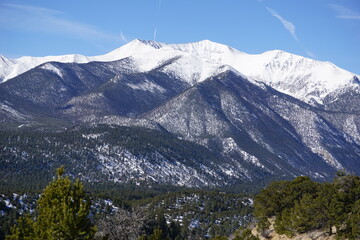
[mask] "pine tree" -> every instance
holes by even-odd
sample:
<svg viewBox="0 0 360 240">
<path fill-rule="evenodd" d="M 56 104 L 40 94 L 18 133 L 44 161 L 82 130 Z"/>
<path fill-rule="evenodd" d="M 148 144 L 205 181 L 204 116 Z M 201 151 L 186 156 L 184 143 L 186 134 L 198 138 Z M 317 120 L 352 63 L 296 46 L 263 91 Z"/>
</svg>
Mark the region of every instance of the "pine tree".
<svg viewBox="0 0 360 240">
<path fill-rule="evenodd" d="M 24 215 L 26 216 L 22 216 L 17 220 L 18 224 L 13 226 L 11 229 L 11 235 L 6 237 L 6 240 L 31 240 L 36 239 L 34 233 L 34 223 L 30 216 L 28 215 Z"/>
<path fill-rule="evenodd" d="M 37 216 L 35 221 L 28 217 L 19 218 L 18 225 L 12 228 L 12 234 L 6 238 L 7 240 L 26 239 L 30 240 L 32 239 L 63 240 L 67 239 L 78 240 L 93 239 L 96 229 L 92 224 L 88 217 L 90 210 L 91 202 L 86 196 L 83 188 L 83 184 L 78 180 L 74 183 L 67 177 L 63 176 L 64 172 L 64 168 L 62 167 L 57 170 L 57 178 L 54 180 L 45 188 L 38 201 L 36 210 Z"/>
<path fill-rule="evenodd" d="M 336 236 L 340 239 L 360 239 L 360 177 L 349 175 L 340 171 L 332 183 L 314 183 L 307 177 L 298 177 L 290 182 L 276 182 L 271 184 L 256 196 L 254 206 L 255 207 L 254 214 L 258 221 L 258 225 L 261 230 L 267 227 L 269 223 L 268 218 L 275 217 L 275 230 L 281 234 L 286 234 L 290 236 L 297 233 L 302 233 L 316 229 L 324 229 L 328 230 L 329 234 L 333 234 L 332 230 L 335 225 L 336 231 Z"/>
<path fill-rule="evenodd" d="M 351 229 L 351 233 L 349 234 L 350 239 L 360 239 L 360 200 L 359 200 L 355 202 L 353 206 L 352 211 L 350 214 L 347 224 Z"/>
<path fill-rule="evenodd" d="M 321 216 L 318 210 L 317 202 L 312 195 L 308 194 L 305 194 L 300 201 L 296 202 L 291 216 L 291 222 L 295 230 L 299 233 L 303 233 L 313 229 L 316 229 L 322 226 L 319 226 L 320 222 L 319 219 Z"/>
<path fill-rule="evenodd" d="M 156 228 L 158 229 L 155 229 L 153 233 L 148 237 L 148 240 L 164 240 L 166 239 L 163 232 L 160 228 Z"/>
</svg>

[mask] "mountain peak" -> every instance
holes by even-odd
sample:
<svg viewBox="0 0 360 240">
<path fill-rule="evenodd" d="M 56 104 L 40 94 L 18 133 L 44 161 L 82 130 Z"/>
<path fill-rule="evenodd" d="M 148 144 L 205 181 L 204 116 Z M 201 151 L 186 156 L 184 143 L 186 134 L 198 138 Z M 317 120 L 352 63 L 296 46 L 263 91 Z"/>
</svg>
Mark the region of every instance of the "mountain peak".
<svg viewBox="0 0 360 240">
<path fill-rule="evenodd" d="M 11 64 L 12 63 L 11 60 L 10 60 L 4 56 L 2 55 L 0 55 L 0 66 L 7 66 Z"/>
<path fill-rule="evenodd" d="M 6 57 L 0 54 L 0 60 L 3 60 L 8 59 Z"/>
<path fill-rule="evenodd" d="M 210 54 L 227 54 L 231 52 L 235 52 L 240 53 L 240 52 L 226 45 L 215 42 L 208 40 L 201 40 L 201 41 L 182 44 L 173 44 L 167 45 L 170 47 L 176 50 L 177 50 L 190 53 L 199 55 L 200 56 L 207 56 Z"/>
<path fill-rule="evenodd" d="M 159 42 L 152 40 L 135 39 L 131 41 L 124 45 L 119 48 L 118 49 L 134 47 L 142 47 L 147 46 L 151 47 L 155 49 L 159 49 L 167 45 L 167 44 L 160 42 Z M 115 50 L 117 50 L 116 48 Z"/>
<path fill-rule="evenodd" d="M 93 61 L 104 61 L 102 62 L 114 61 L 122 59 L 128 57 L 133 56 L 137 54 L 141 54 L 152 50 L 156 50 L 161 48 L 166 45 L 166 44 L 150 40 L 134 39 L 128 43 L 106 54 L 98 56 L 91 57 L 92 62 Z"/>
<path fill-rule="evenodd" d="M 137 41 L 149 46 L 150 46 L 156 49 L 159 49 L 166 45 L 165 43 L 158 42 L 151 40 L 145 40 L 137 39 L 133 41 Z"/>
<path fill-rule="evenodd" d="M 2 55 L 0 59 L 0 82 L 14 77 L 39 65 L 50 61 L 84 63 L 95 61 L 106 62 L 115 61 L 130 57 L 133 61 L 132 69 L 145 72 L 160 67 L 166 72 L 177 76 L 186 82 L 195 83 L 203 80 L 215 74 L 223 71 L 223 66 L 227 65 L 241 74 L 255 81 L 260 81 L 282 92 L 306 102 L 312 102 L 314 98 L 319 104 L 330 93 L 347 86 L 358 85 L 358 81 L 353 81 L 354 74 L 339 68 L 328 62 L 322 62 L 278 50 L 267 51 L 261 54 L 247 54 L 225 45 L 205 39 L 200 41 L 181 44 L 167 44 L 151 40 L 136 39 L 104 55 L 89 57 L 74 55 L 39 57 L 25 57 L 9 60 Z"/>
</svg>

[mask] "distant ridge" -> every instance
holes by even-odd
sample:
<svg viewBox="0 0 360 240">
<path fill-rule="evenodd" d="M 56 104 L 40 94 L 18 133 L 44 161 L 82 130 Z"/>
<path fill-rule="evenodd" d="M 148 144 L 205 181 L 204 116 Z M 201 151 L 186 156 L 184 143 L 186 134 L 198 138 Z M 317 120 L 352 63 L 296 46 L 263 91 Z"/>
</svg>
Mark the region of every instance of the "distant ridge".
<svg viewBox="0 0 360 240">
<path fill-rule="evenodd" d="M 60 145 L 62 133 L 54 138 L 58 145 L 57 151 L 66 154 L 52 160 L 47 148 L 33 147 L 42 162 L 60 163 L 62 158 L 67 160 L 76 175 L 84 172 L 77 165 L 82 161 L 87 162 L 88 156 L 92 156 L 92 173 L 95 177 L 101 172 L 105 178 L 124 182 L 140 178 L 160 182 L 159 176 L 166 173 L 167 177 L 162 183 L 192 186 L 213 186 L 239 184 L 277 179 L 287 179 L 304 174 L 320 181 L 330 180 L 338 169 L 345 169 L 360 174 L 360 85 L 359 77 L 328 62 L 321 62 L 277 50 L 253 55 L 244 53 L 228 46 L 207 40 L 183 44 L 168 44 L 137 39 L 105 55 L 90 57 L 71 55 L 40 58 L 24 57 L 12 60 L 1 57 L 2 73 L 18 75 L 0 84 L 0 127 L 8 132 L 26 130 L 59 131 L 65 134 L 69 126 L 92 127 L 78 132 L 70 131 L 69 135 L 76 135 L 76 141 Z M 7 146 L 3 149 L 14 161 L 0 163 L 15 169 L 21 166 L 40 166 L 20 137 L 15 144 L 14 151 Z M 141 143 L 135 138 L 131 146 L 120 136 L 106 137 L 117 128 L 122 134 L 143 129 Z M 97 136 L 99 130 L 105 133 L 104 138 L 83 138 L 89 130 L 91 136 Z M 67 146 L 71 146 L 73 155 L 67 155 Z M 44 138 L 32 139 L 42 145 Z M 137 171 L 130 171 L 132 165 Z M 13 142 L 5 138 L 3 142 Z M 148 155 L 144 148 L 152 153 Z"/>
<path fill-rule="evenodd" d="M 288 53 L 280 50 L 268 51 L 261 54 L 247 54 L 225 45 L 206 40 L 192 43 L 178 44 L 167 44 L 149 40 L 142 40 L 136 39 L 104 55 L 89 57 L 78 55 L 72 55 L 37 57 L 23 57 L 10 60 L 1 55 L 0 68 L 0 82 L 4 82 L 18 75 L 46 62 L 76 63 L 86 63 L 94 61 L 109 62 L 129 58 L 133 59 L 138 71 L 143 72 L 152 70 L 170 59 L 177 59 L 178 65 L 172 65 L 168 72 L 175 74 L 189 82 L 199 82 L 217 73 L 222 66 L 227 65 L 254 81 L 263 82 L 282 92 L 312 104 L 323 104 L 324 99 L 330 94 L 343 89 L 356 87 L 360 84 L 353 79 L 359 79 L 360 76 L 342 69 L 329 62 L 322 62 Z"/>
</svg>

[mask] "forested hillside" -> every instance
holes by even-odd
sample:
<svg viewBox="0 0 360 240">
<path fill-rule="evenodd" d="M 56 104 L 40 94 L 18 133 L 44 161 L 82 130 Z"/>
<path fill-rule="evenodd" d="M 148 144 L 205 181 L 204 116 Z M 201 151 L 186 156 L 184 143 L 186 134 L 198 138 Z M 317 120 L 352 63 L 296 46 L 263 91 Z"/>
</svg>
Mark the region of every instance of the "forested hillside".
<svg viewBox="0 0 360 240">
<path fill-rule="evenodd" d="M 271 232 L 268 229 L 270 223 L 269 219 L 275 219 L 274 225 L 277 233 L 292 236 L 314 230 L 319 229 L 326 231 L 330 235 L 335 234 L 338 239 L 360 239 L 360 177 L 348 175 L 340 171 L 332 183 L 320 183 L 314 182 L 308 177 L 298 177 L 291 181 L 283 181 L 273 182 L 256 196 L 254 204 L 254 214 L 258 222 L 258 227 L 264 237 L 269 236 Z"/>
<path fill-rule="evenodd" d="M 96 183 L 100 182 L 143 183 L 149 182 L 162 184 L 162 183 L 180 186 L 205 186 L 224 185 L 224 180 L 229 178 L 217 167 L 217 163 L 221 163 L 222 156 L 211 151 L 200 145 L 178 139 L 165 131 L 159 131 L 138 127 L 124 127 L 104 125 L 94 125 L 76 127 L 57 132 L 47 132 L 27 130 L 15 131 L 0 131 L 0 180 L 4 183 L 0 187 L 2 191 L 25 188 L 27 190 L 35 188 L 40 191 L 51 178 L 52 172 L 63 164 L 70 175 L 77 177 L 86 182 Z"/>
<path fill-rule="evenodd" d="M 30 222 L 36 220 L 41 208 L 50 198 L 54 198 L 52 211 L 54 216 L 61 213 L 61 201 L 68 201 L 63 195 L 68 195 L 75 199 L 73 194 L 85 190 L 79 197 L 91 202 L 91 207 L 87 210 L 91 212 L 88 216 L 90 221 L 97 226 L 96 240 L 107 236 L 111 239 L 135 239 L 142 237 L 141 239 L 205 239 L 220 235 L 230 235 L 240 227 L 245 226 L 252 221 L 252 210 L 253 200 L 248 196 L 241 194 L 232 194 L 215 190 L 209 191 L 161 186 L 146 187 L 130 185 L 109 185 L 101 187 L 77 185 L 70 184 L 70 178 L 58 177 L 48 185 L 45 191 L 31 194 L 27 193 L 16 194 L 10 193 L 0 195 L 0 239 L 4 239 L 6 234 L 10 234 L 10 229 L 16 222 L 20 228 Z M 20 235 L 15 234 L 13 229 L 13 239 L 23 239 L 15 237 L 29 233 L 22 230 L 16 230 Z M 69 204 L 66 211 L 71 213 L 73 204 Z M 161 238 L 147 238 L 158 234 Z M 46 214 L 46 218 L 50 221 L 50 215 Z M 44 224 L 49 224 L 44 222 L 34 224 Z M 64 216 L 55 221 L 60 221 Z M 67 224 L 65 221 L 60 224 Z M 54 207 L 60 203 L 59 207 Z"/>
<path fill-rule="evenodd" d="M 309 232 L 318 231 L 324 236 L 334 236 L 339 239 L 347 239 L 354 240 L 360 238 L 360 177 L 339 172 L 333 182 L 314 182 L 308 177 L 300 176 L 291 181 L 275 181 L 255 196 L 254 204 L 251 196 L 242 194 L 236 194 L 214 190 L 208 191 L 158 185 L 148 186 L 138 186 L 129 184 L 115 185 L 88 185 L 85 198 L 91 200 L 91 205 L 89 219 L 98 227 L 95 239 L 102 239 L 106 236 L 112 239 L 226 239 L 231 236 L 238 240 L 249 240 L 261 238 L 271 238 L 276 234 L 283 234 L 290 238 L 303 235 Z M 0 195 L 1 214 L 0 219 L 0 239 L 4 239 L 5 235 L 10 233 L 10 228 L 20 216 L 29 216 L 32 220 L 38 213 L 38 205 L 44 197 L 38 193 L 31 194 L 27 193 L 15 194 L 8 194 Z M 257 237 L 248 227 L 255 223 Z M 24 225 L 23 218 L 19 223 Z"/>
</svg>

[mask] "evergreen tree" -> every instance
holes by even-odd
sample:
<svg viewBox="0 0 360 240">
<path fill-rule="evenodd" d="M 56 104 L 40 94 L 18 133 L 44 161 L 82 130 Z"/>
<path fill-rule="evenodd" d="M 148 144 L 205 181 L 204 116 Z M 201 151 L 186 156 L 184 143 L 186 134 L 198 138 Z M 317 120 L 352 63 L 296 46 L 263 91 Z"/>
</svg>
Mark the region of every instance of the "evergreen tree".
<svg viewBox="0 0 360 240">
<path fill-rule="evenodd" d="M 354 204 L 347 223 L 348 226 L 351 230 L 349 237 L 351 239 L 359 239 L 360 237 L 360 200 L 358 200 Z"/>
<path fill-rule="evenodd" d="M 308 231 L 314 229 L 320 228 L 319 224 L 320 224 L 319 220 L 320 214 L 318 210 L 318 207 L 315 200 L 314 201 L 314 197 L 309 194 L 305 194 L 300 201 L 296 202 L 291 217 L 291 222 L 295 230 L 299 233 L 303 233 Z"/>
<path fill-rule="evenodd" d="M 165 236 L 163 232 L 160 228 L 156 228 L 153 233 L 149 236 L 148 237 L 144 235 L 141 236 L 137 239 L 140 240 L 170 240 L 169 238 L 165 237 Z"/>
<path fill-rule="evenodd" d="M 181 227 L 179 223 L 177 222 L 172 221 L 170 224 L 169 228 L 168 226 L 168 231 L 169 233 L 168 234 L 170 239 L 177 239 L 181 238 Z"/>
<path fill-rule="evenodd" d="M 235 234 L 235 238 L 234 236 L 233 240 L 259 240 L 259 238 L 254 236 L 254 234 L 253 236 L 250 229 L 239 229 Z"/>
<path fill-rule="evenodd" d="M 276 182 L 271 184 L 256 196 L 254 205 L 255 209 L 254 214 L 257 219 L 260 230 L 268 228 L 269 223 L 268 218 L 275 218 L 275 230 L 279 233 L 291 236 L 297 233 L 302 233 L 316 229 L 328 230 L 330 235 L 333 234 L 332 227 L 336 226 L 336 234 L 338 238 L 360 239 L 360 177 L 348 175 L 340 172 L 332 183 L 315 183 L 307 177 L 298 177 L 289 182 Z"/>
<path fill-rule="evenodd" d="M 293 209 L 284 209 L 283 211 L 276 216 L 275 223 L 275 230 L 280 234 L 285 234 L 290 237 L 292 237 L 293 236 L 295 231 L 293 225 L 291 221 L 292 219 L 292 215 Z M 263 232 L 267 232 L 265 231 L 263 230 Z"/>
<path fill-rule="evenodd" d="M 11 229 L 11 232 L 12 234 L 6 237 L 6 240 L 31 240 L 36 239 L 34 232 L 34 223 L 30 216 L 28 215 L 24 215 L 26 216 L 22 216 L 17 220 L 18 224 L 13 226 Z"/>
<path fill-rule="evenodd" d="M 64 169 L 63 167 L 57 169 L 57 178 L 54 180 L 46 187 L 37 203 L 36 213 L 37 215 L 34 221 L 28 217 L 23 217 L 19 219 L 18 224 L 12 228 L 11 235 L 6 238 L 8 240 L 24 239 L 33 240 L 31 239 L 63 240 L 67 239 L 78 240 L 93 239 L 96 229 L 92 224 L 88 217 L 90 210 L 91 203 L 85 194 L 82 183 L 78 180 L 74 183 L 67 177 L 63 177 Z"/>
<path fill-rule="evenodd" d="M 149 236 L 149 240 L 160 240 L 167 239 L 164 236 L 163 232 L 162 230 L 158 228 L 157 230 L 156 228 L 153 234 Z"/>
</svg>

